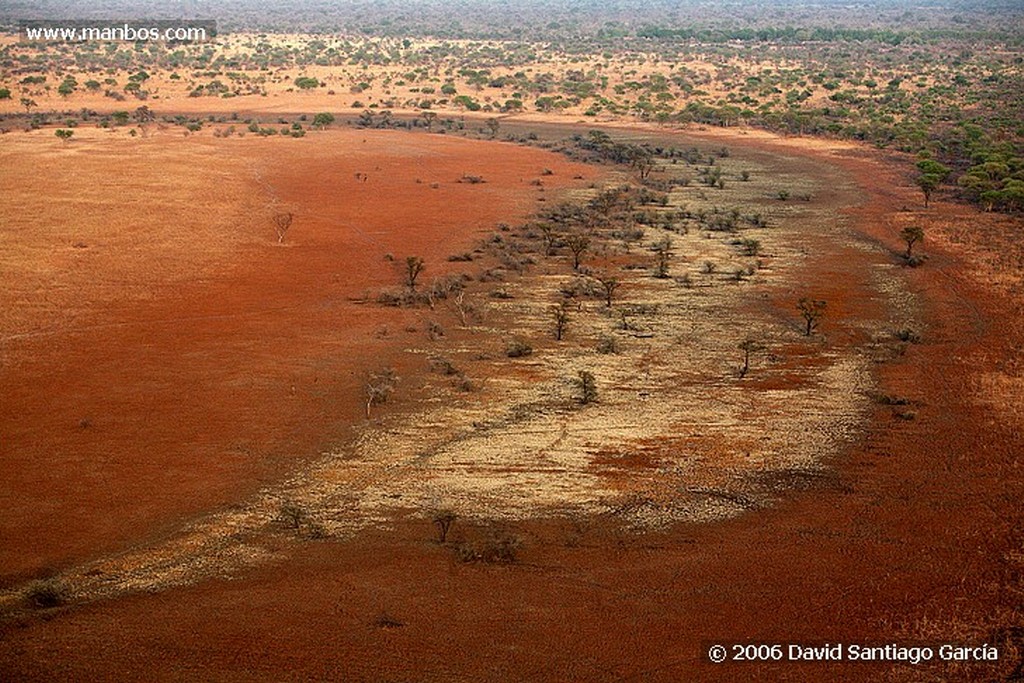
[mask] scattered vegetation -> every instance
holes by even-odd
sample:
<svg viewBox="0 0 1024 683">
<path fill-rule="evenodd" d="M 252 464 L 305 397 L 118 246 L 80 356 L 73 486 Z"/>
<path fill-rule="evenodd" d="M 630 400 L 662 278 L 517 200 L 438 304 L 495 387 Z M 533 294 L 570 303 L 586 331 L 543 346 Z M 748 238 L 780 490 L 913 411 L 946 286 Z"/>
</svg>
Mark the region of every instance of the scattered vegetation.
<svg viewBox="0 0 1024 683">
<path fill-rule="evenodd" d="M 459 560 L 466 563 L 478 562 L 493 564 L 511 564 L 517 561 L 519 551 L 522 545 L 521 540 L 516 536 L 510 533 L 502 531 L 492 531 L 485 538 L 460 542 L 454 546 L 454 552 Z"/>
</svg>

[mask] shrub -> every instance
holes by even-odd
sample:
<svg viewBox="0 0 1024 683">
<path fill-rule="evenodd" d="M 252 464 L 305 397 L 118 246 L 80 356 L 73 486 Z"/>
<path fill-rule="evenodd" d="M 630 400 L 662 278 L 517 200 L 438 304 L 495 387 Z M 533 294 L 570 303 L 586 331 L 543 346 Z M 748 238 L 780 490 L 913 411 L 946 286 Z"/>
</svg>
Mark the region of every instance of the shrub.
<svg viewBox="0 0 1024 683">
<path fill-rule="evenodd" d="M 576 399 L 581 405 L 585 405 L 596 402 L 598 398 L 597 384 L 595 376 L 590 371 L 579 371 L 575 382 L 578 392 Z"/>
<path fill-rule="evenodd" d="M 276 520 L 286 528 L 293 530 L 300 530 L 307 517 L 307 513 L 302 507 L 295 503 L 291 502 L 284 502 L 280 508 Z"/>
<path fill-rule="evenodd" d="M 400 628 L 404 626 L 404 623 L 392 617 L 386 612 L 382 612 L 373 622 L 374 626 L 380 629 L 389 629 Z"/>
<path fill-rule="evenodd" d="M 895 337 L 902 342 L 915 344 L 920 343 L 921 339 L 919 335 L 912 330 L 904 328 L 895 332 Z"/>
<path fill-rule="evenodd" d="M 26 594 L 26 598 L 32 606 L 41 609 L 49 609 L 63 605 L 67 601 L 67 597 L 65 589 L 56 579 L 51 578 L 37 581 L 30 586 Z"/>
<path fill-rule="evenodd" d="M 532 347 L 524 341 L 519 339 L 512 339 L 507 342 L 505 352 L 506 356 L 510 358 L 516 358 L 525 357 L 531 355 L 533 351 Z"/>
<path fill-rule="evenodd" d="M 427 332 L 428 338 L 432 341 L 436 341 L 445 335 L 444 329 L 440 324 L 433 320 L 430 320 L 427 325 Z"/>
<path fill-rule="evenodd" d="M 599 338 L 596 347 L 597 352 L 603 354 L 616 354 L 620 352 L 620 346 L 617 339 L 613 336 L 609 335 L 604 335 Z"/>
<path fill-rule="evenodd" d="M 483 540 L 459 543 L 454 549 L 459 560 L 463 562 L 478 562 L 504 564 L 514 563 L 518 558 L 518 552 L 521 546 L 521 541 L 516 537 L 510 534 L 502 533 Z"/>
</svg>

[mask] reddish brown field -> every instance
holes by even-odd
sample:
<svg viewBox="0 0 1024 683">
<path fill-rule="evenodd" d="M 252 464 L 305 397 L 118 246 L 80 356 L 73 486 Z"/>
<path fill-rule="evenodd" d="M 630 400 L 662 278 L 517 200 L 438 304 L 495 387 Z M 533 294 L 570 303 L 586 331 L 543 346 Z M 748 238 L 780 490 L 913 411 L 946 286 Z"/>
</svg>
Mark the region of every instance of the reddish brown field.
<svg viewBox="0 0 1024 683">
<path fill-rule="evenodd" d="M 859 238 L 899 251 L 898 229 L 913 220 L 927 229 L 928 264 L 902 274 L 923 303 L 923 341 L 877 369 L 881 392 L 910 399 L 915 419 L 899 419 L 891 406 L 876 405 L 868 431 L 834 462 L 835 475 L 794 489 L 778 505 L 724 521 L 638 535 L 595 519 L 583 528 L 551 518 L 522 524 L 525 547 L 514 565 L 463 564 L 435 541 L 428 522 L 411 518 L 340 541 L 277 540 L 286 558 L 238 576 L 8 620 L 0 637 L 0 673 L 13 680 L 678 681 L 689 680 L 998 680 L 1019 676 L 1024 634 L 1021 517 L 1021 299 L 1008 222 L 940 201 L 928 212 L 902 210 L 920 203 L 906 182 L 881 159 L 855 150 L 739 136 L 727 142 L 787 155 L 779 168 L 852 180 L 826 197 L 846 209 Z M 256 177 L 246 186 L 231 247 L 203 248 L 216 235 L 193 235 L 146 254 L 176 274 L 186 261 L 203 272 L 164 295 L 157 287 L 130 297 L 111 282 L 69 281 L 67 296 L 14 323 L 4 345 L 4 445 L 4 575 L 20 579 L 50 564 L 78 561 L 160 533 L 189 515 L 237 500 L 335 438 L 358 414 L 359 370 L 398 355 L 390 339 L 374 335 L 384 325 L 400 336 L 416 316 L 358 307 L 347 299 L 396 278 L 381 254 L 418 253 L 437 264 L 484 228 L 530 211 L 529 178 L 558 160 L 529 150 L 491 145 L 393 134 L 393 155 L 420 155 L 412 169 L 395 159 L 358 155 L 358 134 L 343 134 L 351 146 L 340 156 L 313 142 L 299 152 L 246 140 Z M 712 642 L 823 642 L 986 642 L 1000 646 L 1001 661 L 972 667 L 708 663 L 703 654 Z M 865 293 L 870 254 L 821 242 L 801 276 L 820 285 L 837 321 L 875 313 L 881 304 Z M 75 270 L 42 257 L 4 296 L 4 308 L 24 306 L 45 279 Z M 67 182 L 58 165 L 21 177 L 9 170 L 23 163 L 5 164 L 4 184 L 40 196 Z M 298 216 L 285 246 L 275 246 L 266 217 L 267 191 Z M 491 182 L 482 186 L 452 184 L 467 168 L 469 158 Z M 791 292 L 776 292 L 763 306 L 792 317 Z M 237 169 L 218 142 L 212 168 Z M 77 237 L 35 236 L 42 251 Z M 372 196 L 352 181 L 354 172 L 369 172 Z M 96 305 L 71 316 L 79 291 Z M 577 171 L 561 164 L 554 177 L 565 180 Z M 456 533 L 469 537 L 481 531 L 465 524 Z M 838 322 L 839 337 L 857 333 Z"/>
<path fill-rule="evenodd" d="M 143 140 L 88 138 L 64 149 L 44 135 L 8 136 L 2 139 L 5 230 L 14 238 L 0 247 L 3 266 L 0 431 L 4 474 L 0 481 L 0 578 L 9 583 L 167 534 L 191 516 L 237 502 L 262 485 L 279 480 L 309 457 L 330 446 L 360 414 L 364 373 L 389 362 L 400 365 L 401 338 L 423 323 L 422 314 L 357 304 L 354 300 L 402 282 L 398 262 L 417 254 L 429 264 L 422 281 L 444 274 L 448 255 L 466 250 L 498 221 L 515 221 L 534 211 L 537 189 L 527 184 L 550 166 L 549 188 L 583 183 L 572 176 L 595 171 L 530 148 L 391 132 L 331 131 L 300 140 L 182 138 L 160 133 Z M 278 244 L 271 216 L 286 209 L 296 216 L 283 244 Z M 458 183 L 464 172 L 484 176 L 485 184 Z"/>
</svg>

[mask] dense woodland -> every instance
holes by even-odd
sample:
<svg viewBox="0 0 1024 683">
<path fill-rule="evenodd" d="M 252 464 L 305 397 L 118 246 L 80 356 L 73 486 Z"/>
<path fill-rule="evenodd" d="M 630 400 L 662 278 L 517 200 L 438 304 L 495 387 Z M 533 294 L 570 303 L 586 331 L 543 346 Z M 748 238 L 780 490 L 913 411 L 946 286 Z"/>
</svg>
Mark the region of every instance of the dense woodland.
<svg viewBox="0 0 1024 683">
<path fill-rule="evenodd" d="M 915 175 L 925 196 L 952 189 L 990 210 L 1024 211 L 1024 8 L 1019 3 L 936 0 L 910 4 L 888 0 L 847 3 L 635 2 L 508 1 L 260 2 L 229 0 L 210 2 L 44 2 L 8 2 L 0 17 L 15 32 L 18 18 L 215 18 L 222 32 L 220 40 L 201 44 L 35 44 L 8 42 L 0 52 L 0 97 L 22 102 L 29 116 L 37 99 L 56 90 L 73 111 L 76 92 L 102 92 L 116 100 L 139 101 L 160 98 L 149 76 L 165 72 L 192 97 L 245 98 L 286 88 L 298 90 L 324 88 L 338 95 L 338 107 L 503 114 L 528 111 L 724 126 L 750 125 L 782 133 L 857 139 L 919 156 Z"/>
</svg>

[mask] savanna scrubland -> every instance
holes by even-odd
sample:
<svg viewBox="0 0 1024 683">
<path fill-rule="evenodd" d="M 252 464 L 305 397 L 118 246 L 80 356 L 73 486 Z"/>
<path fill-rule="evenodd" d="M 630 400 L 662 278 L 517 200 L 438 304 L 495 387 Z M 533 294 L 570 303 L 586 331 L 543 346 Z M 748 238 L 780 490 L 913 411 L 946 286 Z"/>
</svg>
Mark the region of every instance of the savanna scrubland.
<svg viewBox="0 0 1024 683">
<path fill-rule="evenodd" d="M 1012 680 L 1021 671 L 1021 245 L 1020 10 L 1010 5 L 729 6 L 653 4 L 277 4 L 220 3 L 208 8 L 222 32 L 209 43 L 31 43 L 9 33 L 0 50 L 2 263 L 0 554 L 0 670 L 13 679 L 675 680 L 722 679 Z M 709 663 L 710 643 L 846 642 L 995 645 L 999 661 L 862 664 Z M 168 17 L 161 5 L 13 4 L 3 17 Z"/>
</svg>

